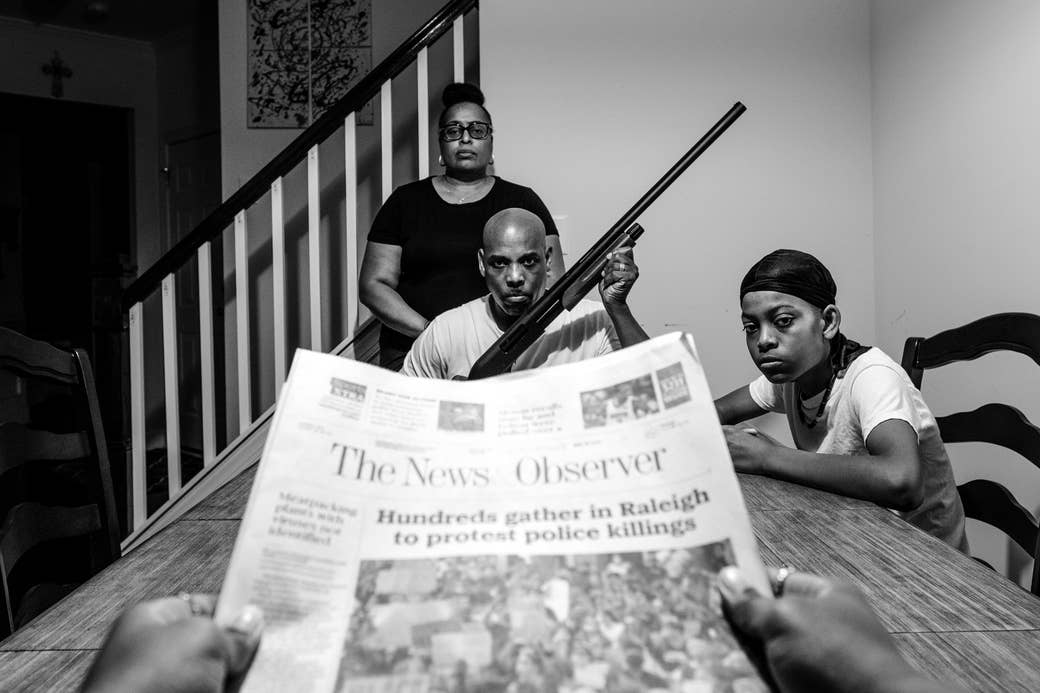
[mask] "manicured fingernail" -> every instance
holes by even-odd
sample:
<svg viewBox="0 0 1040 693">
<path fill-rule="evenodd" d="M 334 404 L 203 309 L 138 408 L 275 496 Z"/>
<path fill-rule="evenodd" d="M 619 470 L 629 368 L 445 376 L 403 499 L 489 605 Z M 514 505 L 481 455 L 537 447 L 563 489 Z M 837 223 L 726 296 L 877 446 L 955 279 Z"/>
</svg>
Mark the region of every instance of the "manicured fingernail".
<svg viewBox="0 0 1040 693">
<path fill-rule="evenodd" d="M 229 627 L 229 629 L 239 633 L 251 639 L 258 638 L 263 628 L 264 622 L 262 610 L 258 607 L 250 604 L 245 606 Z"/>
<path fill-rule="evenodd" d="M 749 586 L 741 571 L 736 566 L 726 566 L 719 572 L 717 580 L 719 590 L 723 596 L 727 601 L 732 602 L 739 600 Z"/>
</svg>

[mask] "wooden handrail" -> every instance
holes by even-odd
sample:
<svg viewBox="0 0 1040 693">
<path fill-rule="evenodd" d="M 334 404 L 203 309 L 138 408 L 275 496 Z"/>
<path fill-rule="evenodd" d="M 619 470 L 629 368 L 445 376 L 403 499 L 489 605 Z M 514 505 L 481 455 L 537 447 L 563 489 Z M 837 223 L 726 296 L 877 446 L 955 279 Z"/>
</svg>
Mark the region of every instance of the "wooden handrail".
<svg viewBox="0 0 1040 693">
<path fill-rule="evenodd" d="M 453 0 L 441 9 L 311 125 L 306 129 L 281 152 L 215 210 L 126 289 L 122 301 L 123 312 L 143 300 L 160 286 L 162 279 L 188 262 L 198 248 L 223 232 L 233 221 L 236 214 L 250 206 L 268 192 L 274 180 L 286 174 L 303 160 L 310 148 L 326 139 L 340 127 L 348 114 L 358 110 L 378 94 L 383 83 L 399 74 L 409 66 L 423 48 L 431 44 L 450 29 L 455 19 L 477 6 L 479 0 Z"/>
</svg>

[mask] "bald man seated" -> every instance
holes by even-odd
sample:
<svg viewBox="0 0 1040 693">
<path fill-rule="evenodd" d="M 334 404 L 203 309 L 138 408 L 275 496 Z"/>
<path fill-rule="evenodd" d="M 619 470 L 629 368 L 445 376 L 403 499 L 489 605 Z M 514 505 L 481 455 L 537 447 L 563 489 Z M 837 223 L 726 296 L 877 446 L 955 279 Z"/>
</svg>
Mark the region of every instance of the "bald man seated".
<svg viewBox="0 0 1040 693">
<path fill-rule="evenodd" d="M 495 213 L 484 226 L 483 247 L 477 253 L 478 268 L 486 283 L 490 293 L 437 316 L 418 337 L 405 358 L 401 372 L 407 375 L 445 379 L 465 379 L 474 363 L 546 290 L 548 265 L 553 248 L 547 246 L 544 224 L 534 213 L 518 208 L 511 208 Z M 563 311 L 539 339 L 517 358 L 512 370 L 516 371 L 570 363 L 598 356 L 649 339 L 634 317 L 625 301 L 639 274 L 631 248 L 620 248 L 611 254 L 599 286 L 602 304 L 584 299 L 570 311 Z"/>
</svg>

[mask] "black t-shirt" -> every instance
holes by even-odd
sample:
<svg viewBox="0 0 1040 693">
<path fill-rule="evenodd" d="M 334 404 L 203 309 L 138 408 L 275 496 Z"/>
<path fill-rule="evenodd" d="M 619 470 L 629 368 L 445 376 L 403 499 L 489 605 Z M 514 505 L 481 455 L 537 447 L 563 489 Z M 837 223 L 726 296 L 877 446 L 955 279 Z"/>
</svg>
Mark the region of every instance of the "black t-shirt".
<svg viewBox="0 0 1040 693">
<path fill-rule="evenodd" d="M 397 291 L 408 305 L 429 320 L 443 312 L 487 293 L 486 285 L 477 268 L 477 251 L 481 246 L 484 225 L 491 216 L 502 210 L 516 207 L 531 211 L 542 219 L 548 235 L 559 234 L 550 213 L 534 191 L 497 177 L 487 196 L 471 203 L 454 204 L 444 201 L 437 193 L 430 178 L 403 185 L 394 191 L 379 210 L 368 236 L 369 241 L 400 246 L 402 253 Z M 391 353 L 406 353 L 414 339 L 382 325 L 380 334 L 381 362 L 387 364 Z"/>
</svg>

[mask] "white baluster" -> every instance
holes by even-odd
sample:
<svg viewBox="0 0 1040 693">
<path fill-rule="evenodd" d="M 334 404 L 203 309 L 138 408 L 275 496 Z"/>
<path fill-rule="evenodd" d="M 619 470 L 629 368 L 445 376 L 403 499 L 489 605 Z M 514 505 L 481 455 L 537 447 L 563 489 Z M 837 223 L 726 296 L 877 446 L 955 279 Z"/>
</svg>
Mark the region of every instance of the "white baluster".
<svg viewBox="0 0 1040 693">
<path fill-rule="evenodd" d="M 245 210 L 238 212 L 235 218 L 235 252 L 237 359 L 238 367 L 239 434 L 243 434 L 252 422 L 251 401 L 250 319 L 249 306 L 249 280 L 247 228 Z"/>
<path fill-rule="evenodd" d="M 424 46 L 418 54 L 417 63 L 417 107 L 418 133 L 418 179 L 429 177 L 430 164 L 429 157 L 429 107 L 428 49 Z"/>
<path fill-rule="evenodd" d="M 318 145 L 314 145 L 308 152 L 308 241 L 309 263 L 310 314 L 311 350 L 323 351 L 322 326 L 322 315 L 321 311 L 322 301 L 321 270 L 320 203 L 319 156 Z"/>
<path fill-rule="evenodd" d="M 386 201 L 392 191 L 393 179 L 392 175 L 393 143 L 392 131 L 393 125 L 391 92 L 392 88 L 391 80 L 388 80 L 382 84 L 380 96 L 381 130 L 382 202 Z"/>
<path fill-rule="evenodd" d="M 197 251 L 198 264 L 200 341 L 201 399 L 203 460 L 204 466 L 208 466 L 215 460 L 216 448 L 214 365 L 213 307 L 212 282 L 211 242 L 204 242 Z"/>
<path fill-rule="evenodd" d="M 465 82 L 465 64 L 464 41 L 464 16 L 458 16 L 453 22 L 453 50 L 454 82 Z"/>
<path fill-rule="evenodd" d="M 346 244 L 346 264 L 345 271 L 348 294 L 346 306 L 346 335 L 353 338 L 358 325 L 359 302 L 358 291 L 358 222 L 356 140 L 356 113 L 351 113 L 346 117 L 344 125 L 345 194 Z"/>
<path fill-rule="evenodd" d="M 175 274 L 171 273 L 162 280 L 163 345 L 165 385 L 166 439 L 167 468 L 169 497 L 172 499 L 181 486 L 181 445 L 180 441 L 179 406 L 178 345 L 176 291 Z"/>
<path fill-rule="evenodd" d="M 129 334 L 131 443 L 131 480 L 127 480 L 132 489 L 132 530 L 142 527 L 147 518 L 147 499 L 146 456 L 144 384 L 144 363 L 143 326 L 142 322 L 143 304 L 138 302 L 131 307 L 129 313 Z"/>
<path fill-rule="evenodd" d="M 271 185 L 271 218 L 273 297 L 273 326 L 275 395 L 277 396 L 286 377 L 286 352 L 287 348 L 286 335 L 285 302 L 285 239 L 282 178 L 278 177 Z"/>
</svg>

